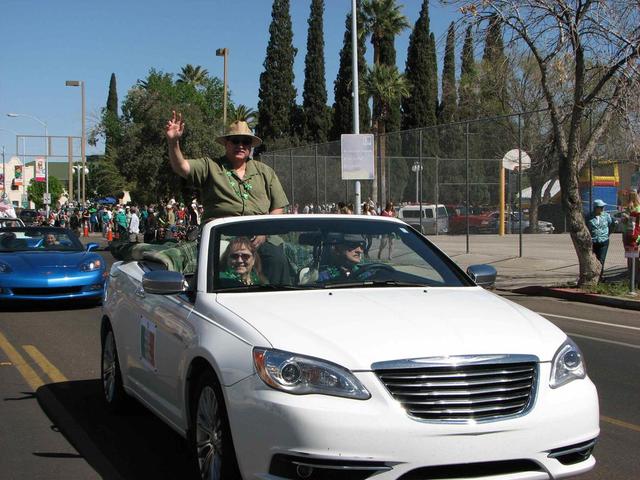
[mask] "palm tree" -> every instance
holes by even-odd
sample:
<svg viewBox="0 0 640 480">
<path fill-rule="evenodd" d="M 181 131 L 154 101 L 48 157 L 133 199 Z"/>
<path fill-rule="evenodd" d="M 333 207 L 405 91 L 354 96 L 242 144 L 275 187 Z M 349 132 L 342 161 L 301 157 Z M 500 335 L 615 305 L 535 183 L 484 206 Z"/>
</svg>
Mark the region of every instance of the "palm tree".
<svg viewBox="0 0 640 480">
<path fill-rule="evenodd" d="M 384 206 L 386 202 L 385 195 L 386 190 L 385 167 L 385 142 L 386 124 L 391 112 L 391 106 L 399 102 L 410 95 L 410 89 L 409 84 L 404 75 L 399 72 L 396 66 L 392 66 L 381 64 L 369 69 L 363 83 L 365 92 L 379 104 L 379 114 L 373 120 L 373 131 L 378 139 L 379 176 L 380 185 L 373 184 L 373 195 L 376 200 L 380 191 L 380 205 Z"/>
<path fill-rule="evenodd" d="M 371 41 L 373 48 L 374 69 L 385 63 L 395 63 L 395 58 L 392 60 L 383 58 L 383 49 L 389 53 L 389 45 L 393 46 L 395 36 L 410 26 L 408 20 L 401 12 L 396 0 L 363 0 L 362 4 L 363 30 L 362 34 L 371 36 Z M 386 128 L 385 124 L 389 118 L 389 103 L 386 107 L 387 112 L 383 115 L 379 96 L 373 93 L 373 124 L 377 126 L 375 130 L 384 132 Z M 385 172 L 382 168 L 378 176 L 381 186 L 385 184 Z M 373 196 L 377 201 L 377 186 L 375 182 L 372 191 Z M 381 145 L 380 152 L 384 154 L 384 139 L 380 139 Z M 383 188 L 380 193 L 382 198 L 385 194 Z M 380 205 L 385 206 L 382 200 Z M 384 159 L 380 163 L 384 165 Z"/>
<path fill-rule="evenodd" d="M 374 65 L 380 65 L 380 49 L 382 42 L 386 39 L 392 39 L 406 28 L 410 27 L 408 20 L 400 11 L 400 6 L 396 4 L 396 0 L 364 0 L 362 4 L 364 31 L 363 35 L 371 35 L 371 41 L 374 51 Z"/>
<path fill-rule="evenodd" d="M 236 106 L 231 116 L 231 121 L 243 121 L 247 123 L 252 130 L 256 126 L 257 122 L 257 112 L 253 109 L 242 104 Z"/>
<path fill-rule="evenodd" d="M 194 67 L 195 66 L 188 64 L 184 67 L 181 68 L 182 72 L 178 75 L 178 79 L 175 83 L 181 83 L 190 84 L 196 86 L 204 85 L 209 74 L 207 70 L 198 65 Z"/>
</svg>

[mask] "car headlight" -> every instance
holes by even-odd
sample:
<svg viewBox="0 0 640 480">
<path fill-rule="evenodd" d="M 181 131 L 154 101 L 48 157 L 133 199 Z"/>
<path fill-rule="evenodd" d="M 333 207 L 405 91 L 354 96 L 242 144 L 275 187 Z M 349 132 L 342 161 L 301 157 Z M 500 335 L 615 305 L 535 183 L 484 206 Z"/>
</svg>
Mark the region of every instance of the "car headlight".
<svg viewBox="0 0 640 480">
<path fill-rule="evenodd" d="M 12 271 L 11 267 L 7 264 L 2 262 L 0 262 L 0 273 L 8 273 L 12 272 Z"/>
<path fill-rule="evenodd" d="M 343 367 L 323 360 L 283 351 L 255 347 L 253 351 L 253 358 L 255 367 L 259 376 L 269 387 L 289 393 L 298 395 L 309 394 L 319 394 L 343 397 L 364 400 L 369 399 L 371 395 L 352 373 Z"/>
<path fill-rule="evenodd" d="M 92 260 L 94 261 L 87 262 L 80 265 L 80 270 L 86 272 L 94 271 L 100 269 L 102 264 L 100 260 Z"/>
<path fill-rule="evenodd" d="M 553 359 L 552 364 L 550 383 L 550 388 L 557 388 L 576 379 L 581 379 L 586 377 L 586 367 L 582 353 L 577 345 L 571 339 L 567 339 L 556 352 Z"/>
</svg>

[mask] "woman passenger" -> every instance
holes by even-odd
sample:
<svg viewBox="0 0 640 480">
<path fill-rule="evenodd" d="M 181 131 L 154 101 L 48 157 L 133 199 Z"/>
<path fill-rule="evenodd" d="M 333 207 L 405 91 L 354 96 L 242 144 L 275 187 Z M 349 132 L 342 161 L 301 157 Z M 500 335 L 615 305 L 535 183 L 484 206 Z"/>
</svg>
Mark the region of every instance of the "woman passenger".
<svg viewBox="0 0 640 480">
<path fill-rule="evenodd" d="M 267 282 L 262 273 L 260 258 L 256 249 L 248 237 L 235 237 L 229 244 L 221 258 L 220 266 L 227 269 L 220 272 L 219 278 L 239 281 L 245 285 L 266 284 Z"/>
</svg>

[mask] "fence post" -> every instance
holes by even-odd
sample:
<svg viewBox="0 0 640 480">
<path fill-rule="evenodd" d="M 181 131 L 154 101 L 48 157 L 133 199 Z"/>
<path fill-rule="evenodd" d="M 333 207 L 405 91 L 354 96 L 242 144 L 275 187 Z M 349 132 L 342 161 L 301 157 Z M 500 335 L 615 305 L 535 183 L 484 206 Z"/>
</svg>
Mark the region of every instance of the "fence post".
<svg viewBox="0 0 640 480">
<path fill-rule="evenodd" d="M 518 176 L 517 181 L 518 187 L 519 207 L 519 257 L 521 258 L 523 255 L 523 222 L 522 199 L 522 133 L 522 129 L 521 114 L 518 114 Z M 530 229 L 532 228 L 530 224 Z"/>
<path fill-rule="evenodd" d="M 422 197 L 423 179 L 423 132 L 422 128 L 419 132 L 419 171 L 416 173 L 419 177 L 419 182 L 418 196 L 420 217 L 420 233 L 424 233 L 423 223 L 422 206 L 423 201 Z"/>
<path fill-rule="evenodd" d="M 292 150 L 289 151 L 290 167 L 291 187 L 291 204 L 295 204 L 294 174 L 293 159 L 293 157 Z"/>
<path fill-rule="evenodd" d="M 316 207 L 316 212 L 314 213 L 320 213 L 319 202 L 319 184 L 318 163 L 318 148 L 316 143 L 314 150 L 315 175 L 316 183 L 316 203 L 315 201 Z"/>
<path fill-rule="evenodd" d="M 470 134 L 469 129 L 469 121 L 466 124 L 466 131 L 465 135 L 466 139 L 465 158 L 465 168 L 466 172 L 465 179 L 465 193 L 466 201 L 465 216 L 466 244 L 466 253 L 469 254 L 470 252 L 469 237 L 469 216 L 470 202 L 469 179 L 469 138 Z"/>
</svg>

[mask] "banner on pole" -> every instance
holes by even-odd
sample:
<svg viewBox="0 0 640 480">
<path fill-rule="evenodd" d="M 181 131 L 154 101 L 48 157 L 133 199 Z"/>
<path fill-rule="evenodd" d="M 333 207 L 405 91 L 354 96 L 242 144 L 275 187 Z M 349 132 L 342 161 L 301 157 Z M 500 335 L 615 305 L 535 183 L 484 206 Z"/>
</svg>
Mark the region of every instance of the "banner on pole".
<svg viewBox="0 0 640 480">
<path fill-rule="evenodd" d="M 38 182 L 44 182 L 46 178 L 46 168 L 45 159 L 42 157 L 36 157 L 35 162 L 35 180 Z"/>
<path fill-rule="evenodd" d="M 374 179 L 374 138 L 373 134 L 341 134 L 341 168 L 343 180 L 370 180 Z"/>
<path fill-rule="evenodd" d="M 16 186 L 22 186 L 22 182 L 23 166 L 21 165 L 15 165 L 14 170 L 14 180 L 13 184 Z"/>
</svg>

